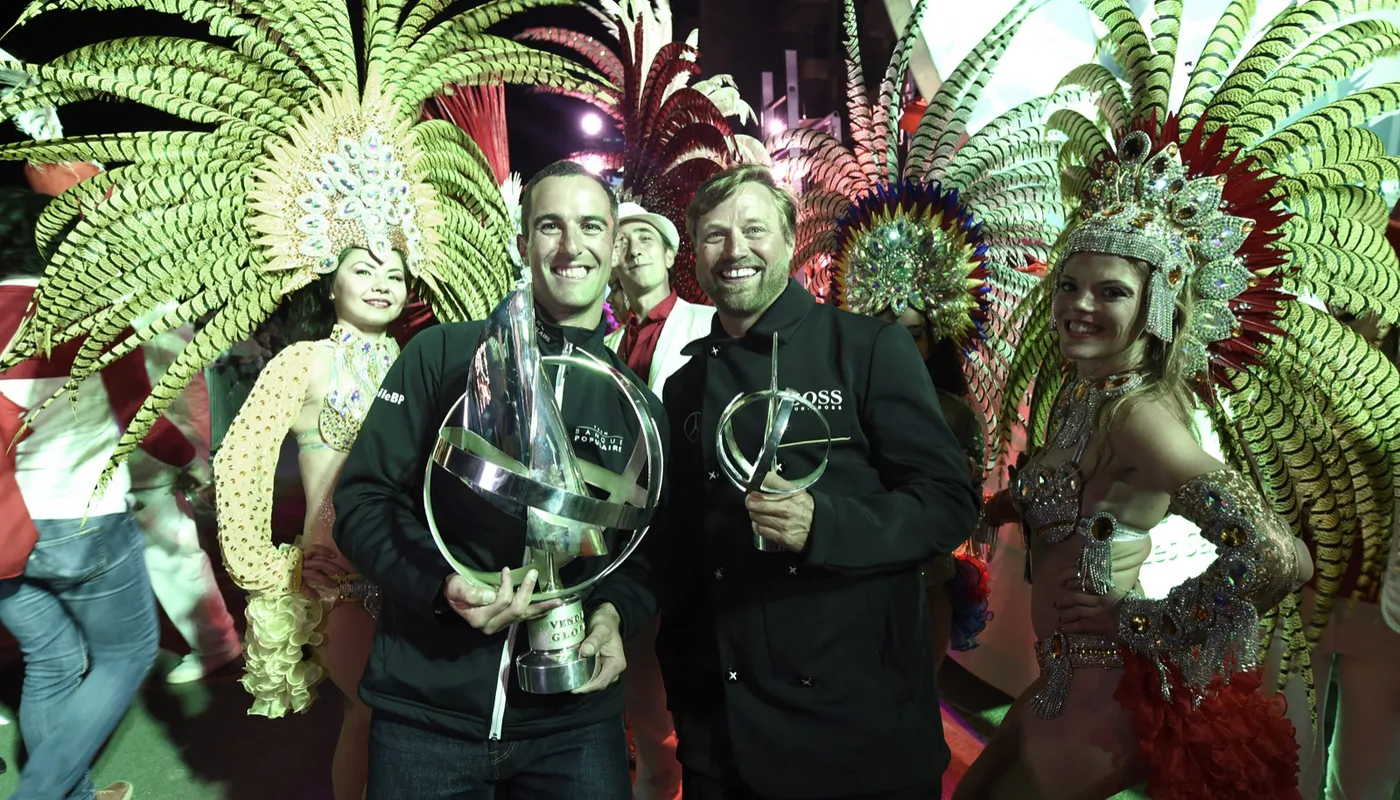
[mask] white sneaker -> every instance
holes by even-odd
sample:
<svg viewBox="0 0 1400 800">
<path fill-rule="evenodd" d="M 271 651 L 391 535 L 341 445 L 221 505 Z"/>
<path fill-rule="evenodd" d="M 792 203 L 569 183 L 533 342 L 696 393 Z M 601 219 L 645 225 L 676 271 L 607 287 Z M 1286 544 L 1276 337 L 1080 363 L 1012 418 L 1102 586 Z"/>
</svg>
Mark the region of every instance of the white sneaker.
<svg viewBox="0 0 1400 800">
<path fill-rule="evenodd" d="M 183 657 L 179 663 L 167 673 L 165 679 L 167 684 L 176 685 L 200 681 L 205 677 L 240 658 L 243 654 L 241 647 L 216 655 L 206 655 L 193 651 Z"/>
</svg>

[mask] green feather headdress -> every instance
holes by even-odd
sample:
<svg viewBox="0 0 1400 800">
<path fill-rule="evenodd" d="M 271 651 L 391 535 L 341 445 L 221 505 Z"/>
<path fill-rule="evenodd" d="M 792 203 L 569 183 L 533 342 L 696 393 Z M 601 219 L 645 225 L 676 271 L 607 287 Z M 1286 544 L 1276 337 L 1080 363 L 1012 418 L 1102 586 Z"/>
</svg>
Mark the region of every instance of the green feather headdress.
<svg viewBox="0 0 1400 800">
<path fill-rule="evenodd" d="M 229 42 L 228 46 L 163 35 L 117 39 L 79 48 L 44 65 L 2 64 L 39 80 L 0 98 L 0 118 L 97 97 L 135 102 L 193 123 L 199 130 L 162 130 L 87 136 L 0 146 L 0 158 L 44 162 L 94 160 L 112 167 L 53 200 L 37 225 L 37 245 L 52 256 L 18 337 L 0 365 L 7 367 L 78 337 L 86 337 L 64 391 L 75 392 L 80 382 L 156 335 L 185 323 L 200 322 L 193 340 L 152 390 L 123 436 L 103 476 L 104 481 L 199 370 L 267 319 L 285 298 L 334 268 L 344 247 L 403 251 L 411 278 L 442 321 L 482 318 L 511 286 L 512 224 L 486 158 L 466 133 L 446 120 L 421 120 L 422 105 L 447 86 L 508 82 L 559 86 L 572 91 L 604 91 L 597 77 L 567 60 L 484 31 L 525 8 L 570 5 L 570 0 L 496 0 L 444 17 L 452 0 L 365 0 L 361 21 L 363 68 L 357 63 L 355 25 L 343 0 L 36 0 L 23 12 L 17 25 L 48 11 L 138 8 L 178 15 Z M 173 309 L 135 335 L 121 335 L 130 322 L 167 303 Z"/>
<path fill-rule="evenodd" d="M 906 146 L 900 139 L 899 102 L 925 1 L 918 2 L 892 56 L 872 105 L 862 70 L 854 2 L 845 1 L 847 108 L 853 148 L 820 130 L 788 130 L 768 140 L 775 175 L 794 189 L 799 199 L 797 239 L 792 266 L 814 292 L 853 312 L 871 314 L 915 308 L 931 320 L 933 338 L 951 338 L 963 346 L 971 403 L 995 429 L 1014 340 L 1002 322 L 1040 279 L 1022 270 L 1032 263 L 1046 260 L 1061 223 L 1058 166 L 1059 142 L 1047 137 L 1045 124 L 1052 111 L 1089 98 L 1089 92 L 1074 87 L 1016 106 L 969 135 L 966 126 L 1000 58 L 1036 3 L 1022 0 L 970 52 L 931 98 Z"/>
</svg>

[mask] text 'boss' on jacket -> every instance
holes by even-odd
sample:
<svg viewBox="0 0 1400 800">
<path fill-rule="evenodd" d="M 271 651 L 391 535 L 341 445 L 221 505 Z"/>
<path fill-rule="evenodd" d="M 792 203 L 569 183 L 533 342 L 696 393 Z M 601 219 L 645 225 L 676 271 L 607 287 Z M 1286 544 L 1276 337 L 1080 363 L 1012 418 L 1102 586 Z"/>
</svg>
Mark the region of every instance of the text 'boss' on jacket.
<svg viewBox="0 0 1400 800">
<path fill-rule="evenodd" d="M 934 389 L 910 335 L 900 326 L 822 306 L 792 280 L 784 292 L 740 340 L 727 337 L 717 318 L 709 336 L 688 346 L 694 358 L 670 379 L 664 393 L 672 427 L 668 525 L 643 547 L 658 564 L 664 615 L 657 645 L 685 766 L 723 778 L 734 773 L 758 793 L 775 798 L 858 796 L 936 782 L 947 764 L 934 671 L 932 640 L 919 565 L 965 541 L 974 524 L 979 500 L 970 485 L 965 457 L 942 419 Z M 818 408 L 830 427 L 830 465 L 810 491 L 816 505 L 810 534 L 803 552 L 757 552 L 743 493 L 724 477 L 715 451 L 718 417 L 735 396 L 769 388 L 775 336 L 778 387 L 796 391 Z M 777 474 L 795 481 L 819 464 L 828 434 L 812 409 L 795 407 L 777 459 Z M 735 417 L 734 434 L 749 461 L 757 458 L 767 421 L 766 404 L 759 401 Z"/>
<path fill-rule="evenodd" d="M 521 690 L 511 665 L 504 706 L 496 698 L 507 631 L 487 637 L 441 606 L 440 591 L 450 571 L 427 530 L 423 498 L 424 472 L 444 419 L 463 392 L 483 326 L 481 322 L 439 325 L 416 335 L 385 378 L 344 467 L 335 492 L 335 540 L 349 561 L 384 592 L 384 605 L 359 694 L 368 705 L 418 723 L 478 738 L 527 738 L 572 729 L 622 713 L 621 684 L 587 695 L 528 695 Z M 456 477 L 434 465 L 431 491 L 436 522 L 457 559 L 476 569 L 495 573 L 524 564 L 524 522 L 495 508 Z M 638 423 L 627 401 L 609 379 L 574 369 L 565 374 L 561 413 L 576 456 L 622 474 L 638 437 Z M 538 351 L 549 356 L 580 348 L 614 366 L 645 392 L 664 440 L 668 432 L 661 404 L 604 344 L 602 327 L 592 330 L 558 326 L 537 317 Z M 608 556 L 575 559 L 561 571 L 566 586 L 599 572 L 623 547 L 626 537 L 607 531 Z M 622 601 L 632 593 L 621 591 L 616 598 L 626 630 L 631 612 Z M 515 633 L 515 656 L 529 647 L 524 629 Z M 544 368 L 556 387 L 558 367 Z"/>
</svg>

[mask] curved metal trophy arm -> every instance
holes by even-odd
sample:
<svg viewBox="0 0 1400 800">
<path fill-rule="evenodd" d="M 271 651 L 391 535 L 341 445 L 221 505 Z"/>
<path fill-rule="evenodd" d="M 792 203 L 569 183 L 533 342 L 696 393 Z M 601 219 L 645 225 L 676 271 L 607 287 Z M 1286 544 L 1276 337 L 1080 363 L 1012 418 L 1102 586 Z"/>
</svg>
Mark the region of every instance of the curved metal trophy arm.
<svg viewBox="0 0 1400 800">
<path fill-rule="evenodd" d="M 828 465 L 832 443 L 831 428 L 823 412 L 813 403 L 795 391 L 778 388 L 777 363 L 778 340 L 775 336 L 771 361 L 770 389 L 734 397 L 721 414 L 716 426 L 716 451 L 721 470 L 728 480 L 742 492 L 757 492 L 779 496 L 796 494 L 805 491 L 819 480 Z M 809 410 L 825 430 L 823 439 L 801 444 L 823 444 L 826 450 L 816 468 L 806 476 L 788 480 L 793 488 L 781 489 L 763 486 L 764 480 L 773 472 L 779 448 L 785 446 L 782 440 L 787 431 L 793 410 L 799 406 Z M 739 411 L 758 401 L 767 401 L 768 416 L 761 447 L 756 459 L 750 463 L 738 442 L 733 430 L 733 419 Z M 784 548 L 754 533 L 753 546 L 763 552 L 780 552 Z"/>
<path fill-rule="evenodd" d="M 424 501 L 428 528 L 441 554 L 454 571 L 475 585 L 493 590 L 501 584 L 501 574 L 470 568 L 452 555 L 437 525 L 433 511 L 430 487 L 434 463 L 513 516 L 524 517 L 532 509 L 578 524 L 635 531 L 622 552 L 600 573 L 569 587 L 542 585 L 531 597 L 532 604 L 580 592 L 610 574 L 637 549 L 650 527 L 651 514 L 659 501 L 664 479 L 660 433 L 648 410 L 645 395 L 620 372 L 585 351 L 578 355 L 541 357 L 543 363 L 578 369 L 610 378 L 628 401 L 641 429 L 626 469 L 621 475 L 582 460 L 577 465 L 585 483 L 608 492 L 606 501 L 556 487 L 537 479 L 526 466 L 468 429 L 449 425 L 470 398 L 469 392 L 458 399 L 446 415 L 431 459 L 425 467 Z M 543 575 L 558 571 L 561 554 L 531 547 L 531 562 L 510 572 L 513 588 L 520 585 L 531 568 Z M 645 492 L 636 483 L 645 469 L 648 479 Z"/>
<path fill-rule="evenodd" d="M 831 429 L 823 413 L 811 402 L 791 390 L 770 390 L 736 396 L 723 411 L 717 425 L 717 451 L 721 468 L 728 479 L 742 491 L 778 495 L 790 495 L 804 491 L 818 481 L 827 467 L 831 446 Z M 818 466 L 806 476 L 789 480 L 793 489 L 779 489 L 763 486 L 763 481 L 771 472 L 794 408 L 799 405 L 812 411 L 825 430 L 824 440 L 813 444 L 824 444 L 825 452 Z M 742 409 L 756 402 L 767 400 L 775 411 L 765 433 L 764 443 L 757 459 L 751 463 L 745 456 L 733 433 L 732 419 Z"/>
</svg>

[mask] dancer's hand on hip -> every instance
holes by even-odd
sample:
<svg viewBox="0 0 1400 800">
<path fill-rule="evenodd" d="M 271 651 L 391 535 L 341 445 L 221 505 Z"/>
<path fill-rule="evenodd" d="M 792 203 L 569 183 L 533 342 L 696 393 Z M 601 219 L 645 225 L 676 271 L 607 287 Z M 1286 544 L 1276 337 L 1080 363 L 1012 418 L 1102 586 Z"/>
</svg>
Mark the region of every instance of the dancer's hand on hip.
<svg viewBox="0 0 1400 800">
<path fill-rule="evenodd" d="M 1106 595 L 1096 595 L 1084 591 L 1077 566 L 1067 568 L 1057 576 L 1062 590 L 1054 601 L 1060 627 L 1065 633 L 1115 636 L 1118 630 L 1118 606 L 1125 593 L 1114 591 Z"/>
</svg>

